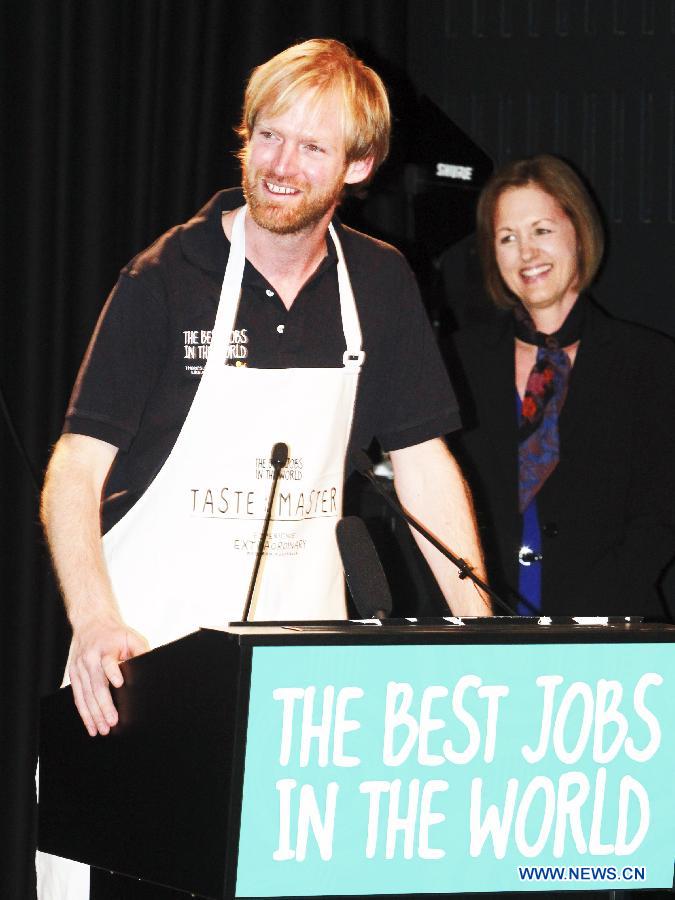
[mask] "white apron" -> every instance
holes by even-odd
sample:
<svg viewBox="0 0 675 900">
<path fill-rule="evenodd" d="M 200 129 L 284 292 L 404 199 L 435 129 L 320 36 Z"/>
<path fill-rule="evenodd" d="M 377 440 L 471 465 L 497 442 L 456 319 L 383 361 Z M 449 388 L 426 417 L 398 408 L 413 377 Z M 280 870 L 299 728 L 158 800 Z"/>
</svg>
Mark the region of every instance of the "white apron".
<svg viewBox="0 0 675 900">
<path fill-rule="evenodd" d="M 196 394 L 173 450 L 154 480 L 134 506 L 103 538 L 104 554 L 124 622 L 142 633 L 153 648 L 206 626 L 219 626 L 241 619 L 272 481 L 271 449 L 280 440 L 289 446 L 289 461 L 281 472 L 250 618 L 260 620 L 345 618 L 344 578 L 335 537 L 335 525 L 341 515 L 345 461 L 359 373 L 364 357 L 357 311 L 340 243 L 331 225 L 330 230 L 338 255 L 337 269 L 343 328 L 347 347 L 341 368 L 255 369 L 225 364 L 239 303 L 245 259 L 245 206 L 234 218 L 230 254 L 223 282 L 209 354 Z M 39 900 L 89 900 L 88 866 L 38 853 Z"/>
</svg>

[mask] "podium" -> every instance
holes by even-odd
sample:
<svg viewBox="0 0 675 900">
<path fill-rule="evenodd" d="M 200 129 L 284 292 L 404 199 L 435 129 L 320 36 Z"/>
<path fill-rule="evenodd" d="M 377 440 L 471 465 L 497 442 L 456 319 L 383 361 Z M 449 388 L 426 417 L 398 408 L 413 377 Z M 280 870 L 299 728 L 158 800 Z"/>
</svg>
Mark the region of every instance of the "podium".
<svg viewBox="0 0 675 900">
<path fill-rule="evenodd" d="M 675 737 L 675 627 L 614 620 L 602 623 L 448 619 L 426 622 L 235 625 L 220 631 L 205 629 L 122 664 L 126 684 L 112 692 L 121 718 L 108 737 L 88 737 L 67 688 L 43 699 L 41 708 L 39 849 L 201 898 L 334 896 L 599 889 L 672 888 L 675 851 L 675 779 L 671 776 Z"/>
</svg>

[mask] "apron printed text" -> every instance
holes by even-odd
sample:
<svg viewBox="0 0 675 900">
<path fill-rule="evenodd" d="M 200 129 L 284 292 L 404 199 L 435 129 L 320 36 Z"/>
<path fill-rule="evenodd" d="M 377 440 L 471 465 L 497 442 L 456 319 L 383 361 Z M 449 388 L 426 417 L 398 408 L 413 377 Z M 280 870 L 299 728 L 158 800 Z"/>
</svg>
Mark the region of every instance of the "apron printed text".
<svg viewBox="0 0 675 900">
<path fill-rule="evenodd" d="M 303 476 L 303 458 L 293 458 L 289 457 L 288 461 L 282 468 L 280 472 L 280 478 L 286 480 L 301 480 Z M 255 478 L 261 480 L 274 478 L 274 471 L 270 458 L 258 457 L 255 463 Z"/>
<path fill-rule="evenodd" d="M 299 536 L 297 532 L 293 531 L 273 530 L 268 534 L 263 547 L 263 556 L 295 556 L 304 550 L 307 543 L 305 539 Z M 256 531 L 245 537 L 235 537 L 233 544 L 234 550 L 249 556 L 255 556 L 260 539 L 260 533 Z"/>
<path fill-rule="evenodd" d="M 223 488 L 191 488 L 189 492 L 189 504 L 191 514 L 198 517 L 232 519 L 264 519 L 269 499 L 269 491 Z M 336 484 L 309 490 L 297 490 L 279 487 L 276 492 L 272 509 L 272 519 L 280 521 L 298 521 L 322 517 L 338 517 L 340 496 Z"/>
</svg>

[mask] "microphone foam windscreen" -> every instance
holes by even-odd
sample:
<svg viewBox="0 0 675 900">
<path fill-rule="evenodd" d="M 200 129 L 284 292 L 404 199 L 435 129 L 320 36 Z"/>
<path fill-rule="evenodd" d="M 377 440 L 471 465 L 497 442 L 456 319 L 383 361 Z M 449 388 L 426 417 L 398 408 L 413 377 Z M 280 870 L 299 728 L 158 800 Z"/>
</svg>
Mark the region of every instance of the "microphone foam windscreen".
<svg viewBox="0 0 675 900">
<path fill-rule="evenodd" d="M 371 618 L 378 614 L 386 618 L 392 611 L 392 598 L 383 568 L 374 545 L 363 521 L 356 516 L 349 516 L 340 520 L 336 527 L 336 536 L 348 586 L 358 612 L 362 618 Z"/>
<path fill-rule="evenodd" d="M 272 449 L 271 460 L 272 466 L 275 468 L 281 468 L 287 463 L 289 451 L 287 444 L 281 442 L 277 442 Z"/>
</svg>

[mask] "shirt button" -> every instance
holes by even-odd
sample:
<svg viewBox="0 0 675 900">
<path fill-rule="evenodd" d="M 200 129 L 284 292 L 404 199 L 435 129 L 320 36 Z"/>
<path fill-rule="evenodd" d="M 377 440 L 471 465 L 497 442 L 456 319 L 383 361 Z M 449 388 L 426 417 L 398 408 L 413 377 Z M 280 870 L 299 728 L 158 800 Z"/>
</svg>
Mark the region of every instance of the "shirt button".
<svg viewBox="0 0 675 900">
<path fill-rule="evenodd" d="M 284 331 L 285 326 L 283 324 L 279 324 L 276 329 L 279 334 L 282 334 Z"/>
<path fill-rule="evenodd" d="M 268 297 L 273 297 L 274 295 L 274 291 L 268 288 L 265 292 Z"/>
</svg>

